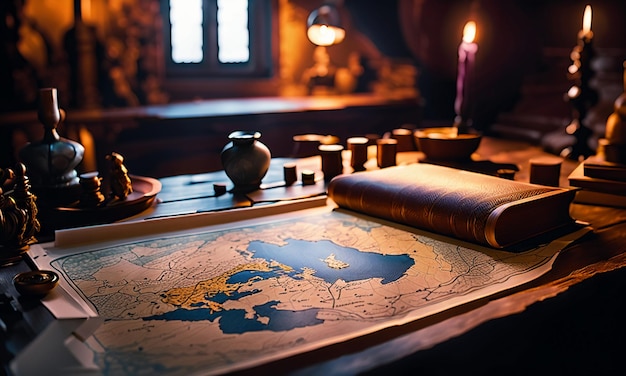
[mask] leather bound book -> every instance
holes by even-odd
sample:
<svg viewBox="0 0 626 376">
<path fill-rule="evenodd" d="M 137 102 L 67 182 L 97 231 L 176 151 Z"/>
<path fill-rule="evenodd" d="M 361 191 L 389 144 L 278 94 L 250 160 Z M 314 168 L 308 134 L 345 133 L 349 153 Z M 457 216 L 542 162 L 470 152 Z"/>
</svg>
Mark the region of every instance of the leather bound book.
<svg viewBox="0 0 626 376">
<path fill-rule="evenodd" d="M 568 211 L 577 190 L 531 184 L 435 165 L 418 163 L 409 165 L 338 176 L 329 183 L 328 195 L 339 207 L 455 238 L 496 248 L 505 248 L 575 224 Z"/>
<path fill-rule="evenodd" d="M 584 175 L 592 178 L 621 181 L 626 182 L 626 165 L 620 163 L 610 162 L 606 160 L 602 157 L 597 155 L 593 155 L 589 157 L 582 163 L 583 167 Z"/>
<path fill-rule="evenodd" d="M 594 178 L 626 182 L 626 165 L 607 161 L 602 157 L 596 155 L 587 158 L 583 163 L 584 176 Z"/>
<path fill-rule="evenodd" d="M 593 177 L 586 175 L 585 168 L 585 163 L 583 162 L 576 167 L 568 176 L 569 184 L 575 187 L 579 187 L 583 189 L 606 193 L 622 195 L 626 195 L 626 181 L 614 180 L 603 178 Z"/>
</svg>

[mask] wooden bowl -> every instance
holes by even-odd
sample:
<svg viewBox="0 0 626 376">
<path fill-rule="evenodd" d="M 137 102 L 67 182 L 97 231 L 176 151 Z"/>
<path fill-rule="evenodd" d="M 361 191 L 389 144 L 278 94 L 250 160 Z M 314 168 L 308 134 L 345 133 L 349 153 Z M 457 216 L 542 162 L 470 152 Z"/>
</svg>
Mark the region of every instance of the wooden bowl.
<svg viewBox="0 0 626 376">
<path fill-rule="evenodd" d="M 457 134 L 457 129 L 454 127 L 438 127 L 436 128 L 428 128 L 418 129 L 414 131 L 414 136 L 420 151 L 426 155 L 427 159 L 434 160 L 454 160 L 458 161 L 471 159 L 471 155 L 477 150 L 481 140 L 481 134 Z"/>
</svg>

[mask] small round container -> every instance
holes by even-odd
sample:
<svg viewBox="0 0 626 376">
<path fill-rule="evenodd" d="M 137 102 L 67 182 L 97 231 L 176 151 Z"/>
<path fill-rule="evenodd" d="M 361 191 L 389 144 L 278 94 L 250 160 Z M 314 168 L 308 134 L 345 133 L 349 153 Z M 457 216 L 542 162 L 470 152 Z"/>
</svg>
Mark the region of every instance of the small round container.
<svg viewBox="0 0 626 376">
<path fill-rule="evenodd" d="M 32 271 L 17 274 L 13 279 L 13 282 L 16 289 L 21 295 L 32 296 L 44 296 L 54 288 L 58 284 L 59 278 L 56 272 L 44 270 L 36 270 Z"/>
<path fill-rule="evenodd" d="M 414 131 L 414 136 L 420 151 L 426 155 L 427 159 L 434 160 L 452 160 L 456 161 L 471 160 L 471 156 L 478 148 L 480 144 L 482 136 L 479 134 L 458 134 L 456 127 L 438 127 L 436 128 L 428 128 L 418 129 Z"/>
</svg>

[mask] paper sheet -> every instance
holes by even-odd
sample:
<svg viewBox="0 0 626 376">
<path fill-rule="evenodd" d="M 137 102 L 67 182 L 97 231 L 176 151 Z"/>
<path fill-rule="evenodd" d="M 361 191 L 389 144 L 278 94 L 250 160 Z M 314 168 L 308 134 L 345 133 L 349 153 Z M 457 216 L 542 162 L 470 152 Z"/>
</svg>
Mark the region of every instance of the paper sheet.
<svg viewBox="0 0 626 376">
<path fill-rule="evenodd" d="M 92 244 L 49 245 L 42 248 L 33 261 L 42 269 L 53 269 L 61 275 L 65 288 L 83 301 L 72 305 L 84 308 L 87 316 L 95 313 L 105 321 L 86 342 L 93 354 L 93 362 L 109 374 L 132 374 L 133 369 L 170 375 L 222 373 L 246 368 L 350 339 L 392 326 L 404 324 L 523 284 L 547 272 L 561 249 L 587 230 L 570 234 L 544 246 L 522 253 L 500 251 L 466 243 L 325 206 L 277 215 L 215 225 Z M 64 312 L 51 306 L 51 310 L 61 318 Z M 105 225 L 99 230 L 110 231 Z"/>
</svg>

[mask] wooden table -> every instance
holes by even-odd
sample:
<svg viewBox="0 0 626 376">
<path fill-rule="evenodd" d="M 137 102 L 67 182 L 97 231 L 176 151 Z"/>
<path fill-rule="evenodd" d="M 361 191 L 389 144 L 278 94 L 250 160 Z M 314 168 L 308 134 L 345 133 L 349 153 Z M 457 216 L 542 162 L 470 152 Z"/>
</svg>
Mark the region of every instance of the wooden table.
<svg viewBox="0 0 626 376">
<path fill-rule="evenodd" d="M 264 365 L 240 373 L 253 374 L 274 372 L 280 374 L 385 374 L 409 370 L 413 373 L 444 374 L 485 372 L 490 373 L 527 374 L 532 372 L 585 373 L 623 372 L 622 339 L 626 331 L 623 321 L 626 286 L 626 209 L 575 204 L 570 207 L 574 218 L 591 223 L 594 231 L 563 250 L 549 273 L 524 286 L 399 327 L 394 327 L 356 339 Z M 11 283 L 11 277 L 29 267 L 24 263 L 0 269 L 1 288 L 23 312 L 8 330 L 0 333 L 5 338 L 2 359 L 4 364 L 52 320 L 51 315 L 36 302 L 19 298 Z M 519 166 L 515 180 L 529 181 L 529 159 L 547 155 L 539 148 L 520 142 L 484 138 L 474 159 Z M 164 192 L 171 189 L 194 176 L 162 178 Z M 561 172 L 561 185 L 567 185 L 567 176 L 578 163 L 565 160 Z M 414 162 L 421 154 L 415 152 L 399 155 L 399 162 Z M 2 305 L 3 320 L 10 321 L 8 305 Z"/>
</svg>

